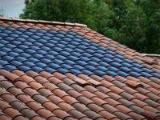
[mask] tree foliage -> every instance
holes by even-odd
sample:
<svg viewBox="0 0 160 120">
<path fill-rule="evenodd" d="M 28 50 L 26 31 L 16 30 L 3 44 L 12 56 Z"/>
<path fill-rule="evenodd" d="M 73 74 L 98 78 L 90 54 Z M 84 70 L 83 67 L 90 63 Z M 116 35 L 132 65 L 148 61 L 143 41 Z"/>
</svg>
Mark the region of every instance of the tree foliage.
<svg viewBox="0 0 160 120">
<path fill-rule="evenodd" d="M 73 22 L 77 22 L 81 23 L 86 24 L 91 28 L 115 40 L 128 46 L 141 52 L 156 53 L 160 53 L 160 0 L 26 0 L 26 6 L 23 13 L 20 16 L 21 18 L 38 19 L 58 21 Z"/>
</svg>

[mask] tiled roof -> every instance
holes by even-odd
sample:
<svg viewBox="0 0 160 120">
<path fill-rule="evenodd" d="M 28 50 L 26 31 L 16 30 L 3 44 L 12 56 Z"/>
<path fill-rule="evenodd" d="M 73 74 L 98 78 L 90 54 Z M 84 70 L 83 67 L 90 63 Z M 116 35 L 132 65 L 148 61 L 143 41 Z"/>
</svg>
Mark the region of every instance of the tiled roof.
<svg viewBox="0 0 160 120">
<path fill-rule="evenodd" d="M 0 120 L 6 120 L 10 119 L 19 120 L 25 120 L 29 119 L 34 120 L 41 120 L 45 119 L 50 120 L 58 120 L 62 119 L 67 120 L 76 120 L 74 119 L 87 120 L 91 119 L 98 120 L 150 120 L 160 120 L 160 66 L 157 61 L 149 57 L 147 57 L 112 40 L 88 28 L 85 25 L 68 23 L 25 20 L 6 19 L 2 18 L 0 20 Z"/>
<path fill-rule="evenodd" d="M 160 55 L 158 54 L 142 54 L 145 56 L 150 57 L 156 61 L 157 61 L 158 64 L 160 64 Z"/>
</svg>

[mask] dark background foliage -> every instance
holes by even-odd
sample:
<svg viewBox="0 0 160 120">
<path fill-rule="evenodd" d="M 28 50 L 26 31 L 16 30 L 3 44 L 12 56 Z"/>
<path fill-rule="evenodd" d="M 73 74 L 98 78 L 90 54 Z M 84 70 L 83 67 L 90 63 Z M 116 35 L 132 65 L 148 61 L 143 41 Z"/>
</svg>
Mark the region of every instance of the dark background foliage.
<svg viewBox="0 0 160 120">
<path fill-rule="evenodd" d="M 53 21 L 57 21 L 76 22 L 86 24 L 91 28 L 121 43 L 126 45 L 131 48 L 138 50 L 139 52 L 148 53 L 160 53 L 160 0 L 26 0 L 25 4 L 26 4 L 24 11 L 20 16 L 21 18 L 38 19 Z"/>
</svg>

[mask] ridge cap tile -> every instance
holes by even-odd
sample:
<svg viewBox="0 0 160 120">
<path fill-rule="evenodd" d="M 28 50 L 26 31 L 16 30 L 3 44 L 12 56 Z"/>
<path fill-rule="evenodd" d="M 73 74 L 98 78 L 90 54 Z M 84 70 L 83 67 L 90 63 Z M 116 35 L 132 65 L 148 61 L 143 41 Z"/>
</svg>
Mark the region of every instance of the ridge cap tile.
<svg viewBox="0 0 160 120">
<path fill-rule="evenodd" d="M 37 23 L 46 24 L 50 24 L 53 25 L 51 24 L 59 25 L 63 25 L 76 26 L 83 27 L 87 27 L 87 25 L 78 23 L 62 22 L 55 21 L 51 21 L 39 20 L 27 19 L 23 19 L 8 17 L 0 17 L 0 20 L 8 21 L 12 21 L 15 22 L 13 21 L 20 22 L 26 22 L 30 23 L 28 22 L 33 23 Z"/>
</svg>

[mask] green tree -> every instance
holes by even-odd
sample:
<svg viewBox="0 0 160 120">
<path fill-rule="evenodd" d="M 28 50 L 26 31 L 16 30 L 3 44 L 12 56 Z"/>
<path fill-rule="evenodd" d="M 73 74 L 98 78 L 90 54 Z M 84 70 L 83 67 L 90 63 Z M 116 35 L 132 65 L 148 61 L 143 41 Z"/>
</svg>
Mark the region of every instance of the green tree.
<svg viewBox="0 0 160 120">
<path fill-rule="evenodd" d="M 146 27 L 146 16 L 141 8 L 134 3 L 133 0 L 106 0 L 106 4 L 107 2 L 110 6 L 110 9 L 112 9 L 113 13 L 114 14 L 112 19 L 113 21 L 108 32 L 109 37 L 113 38 L 113 39 L 118 41 L 134 49 L 136 49 L 143 52 L 144 48 L 143 44 L 145 40 L 146 30 L 145 25 Z"/>
<path fill-rule="evenodd" d="M 147 17 L 145 23 L 146 21 L 146 35 L 145 37 L 144 46 L 146 46 L 146 51 L 151 52 L 160 53 L 160 1 L 158 0 L 137 0 L 136 4 L 142 8 Z"/>
<path fill-rule="evenodd" d="M 21 18 L 38 19 L 57 21 L 73 22 L 77 22 L 81 23 L 86 24 L 91 28 L 115 40 L 141 52 L 160 53 L 160 9 L 159 11 L 160 5 L 160 0 L 26 0 L 26 6 L 23 13 L 20 16 Z"/>
<path fill-rule="evenodd" d="M 37 19 L 50 20 L 58 21 L 73 22 L 77 22 L 81 23 L 86 24 L 93 29 L 97 30 L 98 32 L 105 33 L 106 29 L 110 23 L 110 16 L 112 15 L 112 11 L 110 11 L 108 4 L 106 4 L 103 0 L 99 0 L 99 2 L 96 1 L 98 0 L 26 0 L 26 6 L 24 10 L 23 14 L 20 15 L 21 18 Z"/>
</svg>

